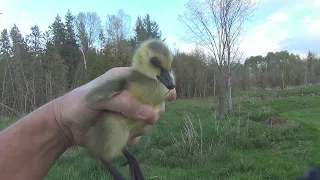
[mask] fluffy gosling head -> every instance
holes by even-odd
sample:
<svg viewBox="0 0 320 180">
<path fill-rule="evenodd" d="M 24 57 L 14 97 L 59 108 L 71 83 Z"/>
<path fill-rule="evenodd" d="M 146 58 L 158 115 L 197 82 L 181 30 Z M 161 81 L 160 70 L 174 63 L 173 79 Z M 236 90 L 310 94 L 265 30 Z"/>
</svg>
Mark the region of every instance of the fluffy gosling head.
<svg viewBox="0 0 320 180">
<path fill-rule="evenodd" d="M 155 80 L 159 81 L 163 84 L 170 90 L 174 89 L 175 85 L 173 80 L 169 72 L 170 72 L 172 64 L 173 58 L 171 53 L 167 46 L 160 40 L 156 39 L 150 39 L 141 43 L 135 53 L 133 57 L 133 69 Z"/>
</svg>

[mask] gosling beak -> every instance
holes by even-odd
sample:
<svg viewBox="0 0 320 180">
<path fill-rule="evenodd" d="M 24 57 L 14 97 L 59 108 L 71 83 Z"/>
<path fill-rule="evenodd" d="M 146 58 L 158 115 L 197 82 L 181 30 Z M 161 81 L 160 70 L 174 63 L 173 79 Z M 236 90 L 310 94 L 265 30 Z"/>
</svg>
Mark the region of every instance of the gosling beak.
<svg viewBox="0 0 320 180">
<path fill-rule="evenodd" d="M 168 70 L 163 70 L 162 72 L 161 70 L 160 76 L 157 76 L 158 80 L 162 83 L 170 90 L 174 89 L 175 87 L 175 86 L 171 77 Z"/>
</svg>

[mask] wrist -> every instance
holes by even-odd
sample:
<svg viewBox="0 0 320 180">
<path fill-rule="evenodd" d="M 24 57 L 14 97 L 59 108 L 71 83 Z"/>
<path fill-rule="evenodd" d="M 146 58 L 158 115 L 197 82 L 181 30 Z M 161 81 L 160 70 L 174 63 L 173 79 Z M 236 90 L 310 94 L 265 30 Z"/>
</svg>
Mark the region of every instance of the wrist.
<svg viewBox="0 0 320 180">
<path fill-rule="evenodd" d="M 41 179 L 47 172 L 58 158 L 70 147 L 70 143 L 59 126 L 57 122 L 55 106 L 58 101 L 54 100 L 40 107 L 4 130 L 0 132 L 0 150 L 1 153 L 0 158 L 0 168 L 2 172 L 1 176 L 5 179 Z"/>
<path fill-rule="evenodd" d="M 73 138 L 72 134 L 70 130 L 63 122 L 62 111 L 62 107 L 64 96 L 62 96 L 52 101 L 50 105 L 52 105 L 52 112 L 53 116 L 52 121 L 52 129 L 57 135 L 57 137 L 61 142 L 62 143 L 69 148 L 70 147 L 74 144 Z"/>
</svg>

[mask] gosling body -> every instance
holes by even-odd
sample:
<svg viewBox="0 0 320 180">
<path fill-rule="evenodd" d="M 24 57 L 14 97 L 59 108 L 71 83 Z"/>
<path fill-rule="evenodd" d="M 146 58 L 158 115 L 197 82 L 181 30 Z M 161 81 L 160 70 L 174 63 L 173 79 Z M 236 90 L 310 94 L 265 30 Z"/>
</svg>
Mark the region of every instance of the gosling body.
<svg viewBox="0 0 320 180">
<path fill-rule="evenodd" d="M 94 126 L 89 129 L 87 136 L 87 147 L 94 155 L 99 156 L 105 159 L 111 159 L 117 156 L 122 154 L 122 150 L 127 144 L 129 137 L 129 133 L 138 134 L 143 131 L 143 130 L 147 124 L 145 121 L 138 120 L 134 120 L 126 117 L 119 113 L 109 112 L 104 114 L 103 120 L 98 121 Z M 133 71 L 127 82 L 127 90 L 131 93 L 140 101 L 144 104 L 152 104 L 155 112 L 159 111 L 161 103 L 167 98 L 168 93 L 168 89 L 160 82 L 145 76 L 137 71 Z"/>
<path fill-rule="evenodd" d="M 168 97 L 169 91 L 175 88 L 175 81 L 174 76 L 171 70 L 172 62 L 173 58 L 168 48 L 164 45 L 162 41 L 154 39 L 150 39 L 140 44 L 132 59 L 132 69 L 128 72 L 106 81 L 104 86 L 97 88 L 95 88 L 89 93 L 88 98 L 89 101 L 96 101 L 104 99 L 109 99 L 118 93 L 125 89 L 135 96 L 137 100 L 144 104 L 151 104 L 156 114 L 158 113 L 162 104 Z M 144 129 L 147 125 L 146 121 L 138 120 L 134 120 L 126 117 L 119 113 L 113 112 L 108 112 L 104 114 L 103 119 L 99 121 L 92 127 L 88 130 L 86 137 L 86 147 L 93 156 L 101 159 L 110 173 L 115 172 L 114 168 L 110 170 L 110 166 L 106 165 L 105 161 L 110 161 L 115 157 L 123 154 L 126 156 L 127 160 L 136 161 L 132 155 L 128 153 L 125 148 L 129 139 L 129 134 L 143 134 Z M 117 174 L 112 176 L 116 179 L 120 179 Z M 145 179 L 137 176 L 133 179 Z M 129 167 L 131 171 L 138 171 L 133 168 Z M 130 172 L 132 176 L 135 176 L 134 172 Z M 136 162 L 130 164 L 138 164 Z"/>
</svg>

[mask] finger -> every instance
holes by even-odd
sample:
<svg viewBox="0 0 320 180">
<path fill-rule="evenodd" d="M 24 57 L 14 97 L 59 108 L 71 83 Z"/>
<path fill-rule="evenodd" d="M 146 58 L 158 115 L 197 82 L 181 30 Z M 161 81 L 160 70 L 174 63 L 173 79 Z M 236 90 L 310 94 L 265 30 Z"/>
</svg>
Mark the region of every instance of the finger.
<svg viewBox="0 0 320 180">
<path fill-rule="evenodd" d="M 149 120 L 154 120 L 155 116 L 155 114 L 151 105 L 146 105 L 141 103 L 132 95 L 127 91 L 126 90 L 116 95 L 105 103 L 105 108 L 111 111 L 119 112 L 128 117 L 133 119 L 144 120 L 148 121 L 149 123 Z"/>
<path fill-rule="evenodd" d="M 155 123 L 158 121 L 159 115 L 158 114 L 154 114 L 151 118 L 147 119 L 148 124 L 151 125 L 157 124 Z"/>
<path fill-rule="evenodd" d="M 138 137 L 139 136 L 143 136 L 144 135 L 152 129 L 152 126 L 150 125 L 148 125 L 144 127 L 141 131 L 130 134 L 130 138 L 132 139 Z"/>
<path fill-rule="evenodd" d="M 132 134 L 128 141 L 128 145 L 134 145 L 138 143 L 142 136 L 152 129 L 152 126 L 148 125 L 144 128 L 144 130 L 138 133 L 134 134 Z M 161 105 L 161 106 L 157 114 L 159 115 L 157 116 L 156 117 L 155 115 L 154 120 L 150 120 L 155 122 L 149 124 L 154 124 L 158 119 L 165 111 L 165 103 L 164 101 Z"/>
<path fill-rule="evenodd" d="M 158 114 L 158 116 L 161 116 L 165 111 L 165 106 L 166 106 L 165 102 L 163 102 L 160 107 Z"/>
<path fill-rule="evenodd" d="M 113 68 L 109 70 L 100 76 L 86 84 L 88 86 L 95 86 L 96 84 L 99 85 L 104 82 L 111 77 L 120 75 L 124 73 L 129 72 L 130 68 L 131 67 L 117 67 Z"/>
<path fill-rule="evenodd" d="M 165 102 L 162 102 L 159 109 L 157 111 L 156 109 L 155 115 L 151 117 L 148 121 L 149 126 L 150 125 L 152 125 L 156 124 L 156 123 L 161 115 L 165 112 Z"/>
<path fill-rule="evenodd" d="M 144 135 L 152 129 L 152 126 L 148 125 L 143 129 L 143 130 L 137 133 L 133 134 L 130 135 L 128 142 L 129 145 L 134 145 L 140 140 L 143 135 Z"/>
<path fill-rule="evenodd" d="M 167 100 L 170 101 L 171 101 L 175 100 L 177 96 L 176 91 L 176 89 L 173 89 L 170 93 L 170 95 L 169 95 Z"/>
<path fill-rule="evenodd" d="M 132 145 L 130 146 L 137 144 L 140 140 L 142 136 L 139 136 L 128 140 L 128 145 Z"/>
<path fill-rule="evenodd" d="M 113 76 L 119 75 L 127 71 L 130 71 L 128 70 L 132 67 L 116 67 L 109 70 L 109 74 L 110 72 L 112 75 Z"/>
</svg>

